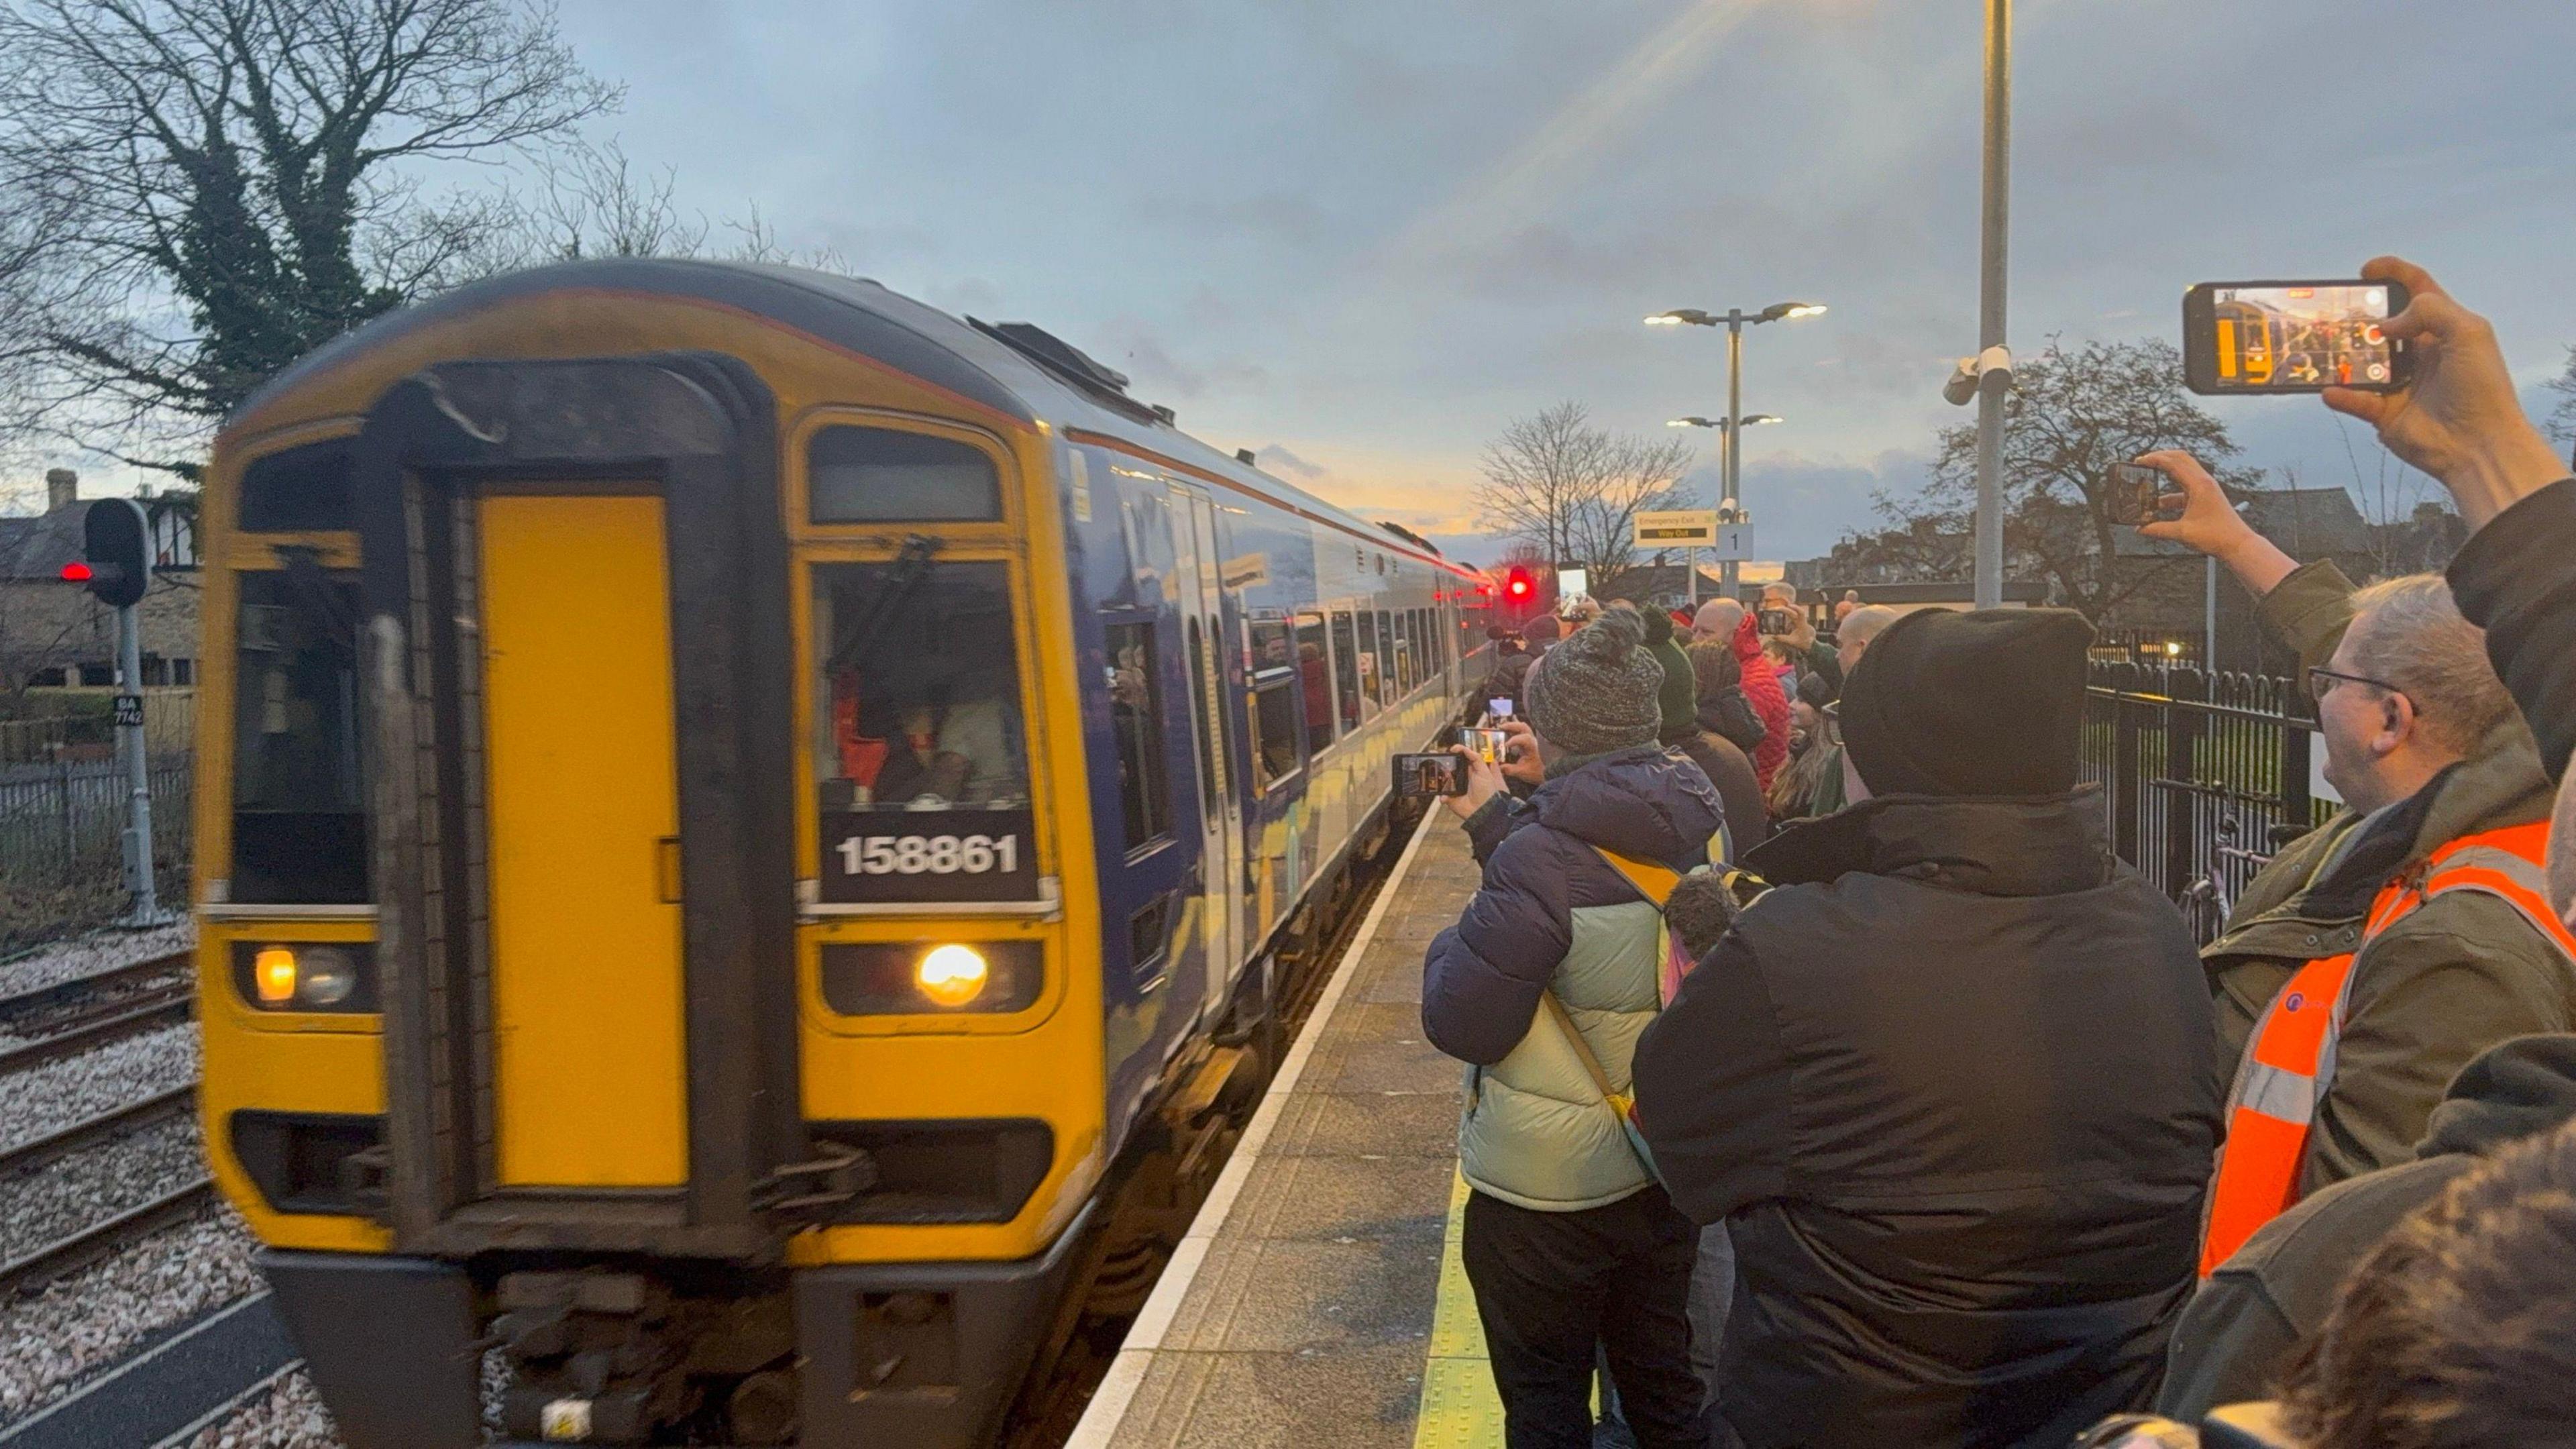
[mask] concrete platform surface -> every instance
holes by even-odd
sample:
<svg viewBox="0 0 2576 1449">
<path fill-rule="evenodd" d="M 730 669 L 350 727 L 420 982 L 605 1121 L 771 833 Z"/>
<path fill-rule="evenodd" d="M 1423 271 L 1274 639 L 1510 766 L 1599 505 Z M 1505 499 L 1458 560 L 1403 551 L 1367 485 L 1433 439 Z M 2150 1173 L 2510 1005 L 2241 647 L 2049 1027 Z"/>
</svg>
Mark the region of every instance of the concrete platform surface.
<svg viewBox="0 0 2576 1449">
<path fill-rule="evenodd" d="M 1423 954 L 1433 934 L 1455 921 L 1479 879 L 1464 836 L 1447 812 L 1434 810 L 1408 844 L 1230 1161 L 1138 1320 L 1070 1443 L 1076 1449 L 1268 1449 L 1278 1446 L 1499 1445 L 1500 1418 L 1455 1246 L 1454 1211 L 1464 1198 L 1454 1159 L 1463 1070 L 1423 1040 L 1418 1016 Z"/>
</svg>

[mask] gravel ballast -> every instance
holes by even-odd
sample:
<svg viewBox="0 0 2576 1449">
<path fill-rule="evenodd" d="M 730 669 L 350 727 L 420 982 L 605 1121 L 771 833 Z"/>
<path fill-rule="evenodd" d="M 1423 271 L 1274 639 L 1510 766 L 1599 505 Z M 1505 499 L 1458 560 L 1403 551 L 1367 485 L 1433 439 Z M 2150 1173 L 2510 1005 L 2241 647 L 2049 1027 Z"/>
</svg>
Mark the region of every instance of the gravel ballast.
<svg viewBox="0 0 2576 1449">
<path fill-rule="evenodd" d="M 316 1395 L 306 1373 L 300 1367 L 284 1375 L 276 1384 L 226 1419 L 203 1430 L 187 1441 L 183 1449 L 344 1449 L 329 1416 Z"/>
<path fill-rule="evenodd" d="M 197 1080 L 201 1060 L 196 1025 L 182 1022 L 0 1078 L 8 1108 L 0 1114 L 0 1146 L 12 1146 L 52 1133 L 95 1115 Z"/>
<path fill-rule="evenodd" d="M 229 1207 L 217 1205 L 56 1282 L 38 1295 L 0 1302 L 0 1424 L 53 1400 L 82 1379 L 126 1357 L 152 1332 L 189 1321 L 261 1286 L 249 1259 L 256 1244 Z"/>
<path fill-rule="evenodd" d="M 0 964 L 0 995 L 10 995 L 117 968 L 194 946 L 195 934 L 194 921 L 183 921 L 145 931 L 100 931 L 37 948 L 31 955 Z"/>
<path fill-rule="evenodd" d="M 0 1178 L 0 1262 L 16 1259 L 91 1225 L 149 1202 L 204 1173 L 196 1121 L 182 1117 L 151 1124 L 62 1158 L 37 1169 Z"/>
</svg>

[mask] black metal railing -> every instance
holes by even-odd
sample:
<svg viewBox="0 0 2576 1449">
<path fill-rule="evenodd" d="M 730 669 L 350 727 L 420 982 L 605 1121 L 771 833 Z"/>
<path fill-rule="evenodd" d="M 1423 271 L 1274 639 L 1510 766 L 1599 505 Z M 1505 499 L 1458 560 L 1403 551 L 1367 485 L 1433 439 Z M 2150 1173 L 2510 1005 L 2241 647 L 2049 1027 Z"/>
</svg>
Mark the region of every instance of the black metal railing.
<svg viewBox="0 0 2576 1449">
<path fill-rule="evenodd" d="M 2201 941 L 2211 940 L 2251 878 L 2282 844 L 2326 820 L 2334 806 L 2311 791 L 2316 726 L 2309 702 L 2293 679 L 2097 660 L 2091 667 L 2083 735 L 2082 775 L 2106 789 L 2112 849 L 2182 907 Z"/>
</svg>

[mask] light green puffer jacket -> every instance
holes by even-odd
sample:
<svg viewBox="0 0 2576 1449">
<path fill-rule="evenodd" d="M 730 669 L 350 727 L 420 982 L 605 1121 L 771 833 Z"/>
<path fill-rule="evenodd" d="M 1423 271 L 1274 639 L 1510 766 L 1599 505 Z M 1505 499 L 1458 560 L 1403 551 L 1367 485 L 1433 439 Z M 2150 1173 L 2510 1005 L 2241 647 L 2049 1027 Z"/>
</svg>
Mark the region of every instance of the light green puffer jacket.
<svg viewBox="0 0 2576 1449">
<path fill-rule="evenodd" d="M 1459 1135 L 1461 1172 L 1472 1187 L 1515 1205 L 1540 1211 L 1569 1211 L 1601 1206 L 1634 1194 L 1653 1180 L 1553 1015 L 1541 1007 L 1520 1043 L 1499 1064 L 1467 1068 L 1466 1104 Z M 1594 866 L 1627 901 L 1571 908 L 1572 941 L 1551 987 L 1583 1035 L 1614 1091 L 1627 1092 L 1635 1042 L 1659 1011 L 1658 977 L 1661 915 L 1595 857 Z"/>
</svg>

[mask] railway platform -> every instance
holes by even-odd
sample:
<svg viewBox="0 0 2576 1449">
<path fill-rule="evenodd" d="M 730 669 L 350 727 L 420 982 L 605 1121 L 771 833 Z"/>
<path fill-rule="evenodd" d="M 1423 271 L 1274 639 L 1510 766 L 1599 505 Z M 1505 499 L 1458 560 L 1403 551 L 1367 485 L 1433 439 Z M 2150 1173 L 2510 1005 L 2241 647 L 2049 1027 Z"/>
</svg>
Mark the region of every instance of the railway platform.
<svg viewBox="0 0 2576 1449">
<path fill-rule="evenodd" d="M 1501 1424 L 1471 1298 L 1457 1256 L 1457 1214 L 1465 1198 L 1454 1154 L 1462 1069 L 1423 1039 L 1419 1016 L 1423 956 L 1432 936 L 1455 921 L 1479 879 L 1465 836 L 1448 812 L 1433 810 L 1405 847 L 1221 1177 L 1138 1319 L 1070 1443 L 1076 1449 L 1260 1449 L 1270 1446 L 1499 1446 Z"/>
</svg>

